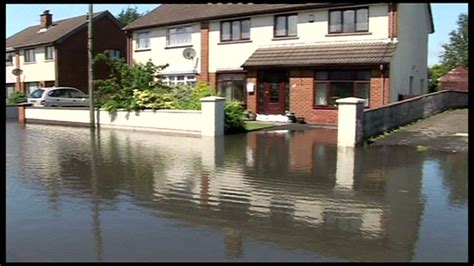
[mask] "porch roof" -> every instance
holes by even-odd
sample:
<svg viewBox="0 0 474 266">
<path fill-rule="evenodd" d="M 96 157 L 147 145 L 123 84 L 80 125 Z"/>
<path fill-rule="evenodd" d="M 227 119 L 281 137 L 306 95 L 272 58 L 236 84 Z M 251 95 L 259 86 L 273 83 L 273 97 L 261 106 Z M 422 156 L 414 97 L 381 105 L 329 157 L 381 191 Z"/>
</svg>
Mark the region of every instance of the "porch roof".
<svg viewBox="0 0 474 266">
<path fill-rule="evenodd" d="M 344 65 L 365 64 L 382 64 L 389 63 L 397 44 L 393 42 L 351 42 L 349 43 L 334 43 L 303 45 L 283 45 L 275 47 L 259 48 L 250 56 L 242 66 L 243 68 L 254 67 L 286 67 Z"/>
</svg>

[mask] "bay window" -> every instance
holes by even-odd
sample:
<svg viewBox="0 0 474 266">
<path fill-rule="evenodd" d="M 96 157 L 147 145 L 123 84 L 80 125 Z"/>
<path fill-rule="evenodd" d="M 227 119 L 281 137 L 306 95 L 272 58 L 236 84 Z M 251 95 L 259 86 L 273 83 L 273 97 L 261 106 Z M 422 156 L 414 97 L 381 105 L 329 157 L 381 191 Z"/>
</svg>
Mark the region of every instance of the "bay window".
<svg viewBox="0 0 474 266">
<path fill-rule="evenodd" d="M 245 88 L 245 74 L 219 74 L 217 78 L 217 87 L 219 95 L 229 101 L 232 100 L 237 100 L 245 103 L 245 96 L 244 92 Z"/>
<path fill-rule="evenodd" d="M 163 75 L 162 78 L 162 82 L 163 84 L 171 86 L 180 85 L 186 84 L 194 86 L 196 83 L 196 75 L 194 74 L 181 74 L 177 75 Z"/>
<path fill-rule="evenodd" d="M 317 71 L 315 76 L 314 93 L 314 107 L 335 107 L 337 99 L 349 97 L 355 97 L 365 99 L 365 107 L 369 107 L 370 87 L 370 81 L 371 71 Z"/>
</svg>

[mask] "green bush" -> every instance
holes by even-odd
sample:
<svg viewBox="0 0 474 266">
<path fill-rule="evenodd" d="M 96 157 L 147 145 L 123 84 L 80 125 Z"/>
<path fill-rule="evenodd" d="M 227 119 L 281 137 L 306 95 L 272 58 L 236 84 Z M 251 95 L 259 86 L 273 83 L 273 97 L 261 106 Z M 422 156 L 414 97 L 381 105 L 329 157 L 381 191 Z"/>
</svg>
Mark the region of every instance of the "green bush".
<svg viewBox="0 0 474 266">
<path fill-rule="evenodd" d="M 133 94 L 134 104 L 135 109 L 175 109 L 175 103 L 170 93 L 163 93 L 162 91 L 156 90 L 148 90 L 144 91 L 134 90 Z"/>
<path fill-rule="evenodd" d="M 17 91 L 15 91 L 11 93 L 8 98 L 8 103 L 11 104 L 15 104 L 27 102 L 27 97 L 25 93 Z"/>
<path fill-rule="evenodd" d="M 200 99 L 204 97 L 212 96 L 216 95 L 215 91 L 205 83 L 201 82 L 194 87 L 190 85 L 181 85 L 173 86 L 170 92 L 175 102 L 176 109 L 189 110 L 201 110 L 201 104 Z"/>
<path fill-rule="evenodd" d="M 224 130 L 225 134 L 238 133 L 245 132 L 244 121 L 243 119 L 244 115 L 244 109 L 240 102 L 235 100 L 233 101 L 229 101 L 225 103 L 225 117 Z"/>
</svg>

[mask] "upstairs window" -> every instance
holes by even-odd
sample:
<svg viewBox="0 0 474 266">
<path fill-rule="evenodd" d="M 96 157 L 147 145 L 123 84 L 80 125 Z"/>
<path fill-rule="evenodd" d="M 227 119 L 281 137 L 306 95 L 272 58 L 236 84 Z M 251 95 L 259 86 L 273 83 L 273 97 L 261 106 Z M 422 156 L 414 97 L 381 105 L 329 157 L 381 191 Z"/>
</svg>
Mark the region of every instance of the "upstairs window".
<svg viewBox="0 0 474 266">
<path fill-rule="evenodd" d="M 282 37 L 297 36 L 297 15 L 295 14 L 291 14 L 289 15 L 281 15 L 275 16 L 274 33 L 274 37 Z"/>
<path fill-rule="evenodd" d="M 186 27 L 182 27 L 172 28 L 168 29 L 167 40 L 167 46 L 189 45 L 193 42 L 191 37 L 192 31 L 192 26 L 184 26 Z"/>
<path fill-rule="evenodd" d="M 6 55 L 6 65 L 13 65 L 13 59 L 15 56 L 15 52 L 7 52 Z"/>
<path fill-rule="evenodd" d="M 250 38 L 250 19 L 246 19 L 242 20 L 228 21 L 221 22 L 221 41 L 247 40 L 251 39 Z"/>
<path fill-rule="evenodd" d="M 35 49 L 25 49 L 24 52 L 24 62 L 33 62 L 37 61 L 35 59 Z"/>
<path fill-rule="evenodd" d="M 349 9 L 341 10 L 337 10 L 329 11 L 329 33 L 340 33 L 363 32 L 368 32 L 368 8 L 366 7 L 364 8 Z"/>
<path fill-rule="evenodd" d="M 52 46 L 47 46 L 45 49 L 45 60 L 52 60 L 54 57 L 54 47 Z"/>
<path fill-rule="evenodd" d="M 110 49 L 109 52 L 109 59 L 113 60 L 114 59 L 120 59 L 120 50 L 118 49 Z"/>
<path fill-rule="evenodd" d="M 149 38 L 150 33 L 148 32 L 142 32 L 137 34 L 137 39 L 136 41 L 137 49 L 146 49 L 150 47 L 150 43 Z"/>
</svg>

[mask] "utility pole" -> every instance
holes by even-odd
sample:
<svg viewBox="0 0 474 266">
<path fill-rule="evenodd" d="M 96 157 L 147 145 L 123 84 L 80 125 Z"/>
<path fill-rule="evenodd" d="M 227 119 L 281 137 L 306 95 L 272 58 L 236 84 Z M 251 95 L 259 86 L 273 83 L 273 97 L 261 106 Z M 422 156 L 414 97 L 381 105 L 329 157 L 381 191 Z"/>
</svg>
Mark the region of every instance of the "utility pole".
<svg viewBox="0 0 474 266">
<path fill-rule="evenodd" d="M 90 120 L 90 124 L 91 128 L 95 128 L 95 116 L 94 112 L 95 106 L 93 94 L 93 61 L 92 63 L 93 57 L 93 52 L 92 54 L 93 49 L 92 40 L 93 40 L 92 33 L 92 27 L 93 9 L 93 5 L 89 4 L 88 26 L 88 65 L 89 69 L 88 74 L 88 80 L 89 100 Z"/>
</svg>

